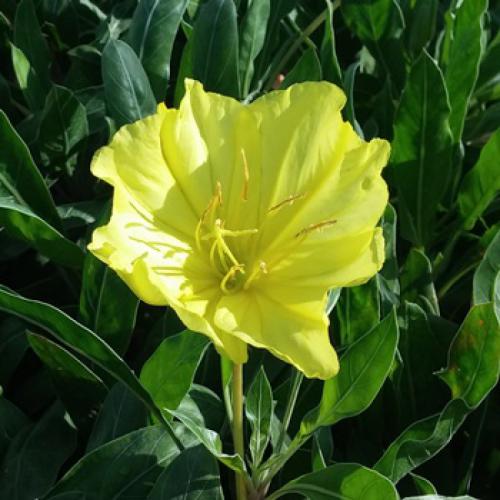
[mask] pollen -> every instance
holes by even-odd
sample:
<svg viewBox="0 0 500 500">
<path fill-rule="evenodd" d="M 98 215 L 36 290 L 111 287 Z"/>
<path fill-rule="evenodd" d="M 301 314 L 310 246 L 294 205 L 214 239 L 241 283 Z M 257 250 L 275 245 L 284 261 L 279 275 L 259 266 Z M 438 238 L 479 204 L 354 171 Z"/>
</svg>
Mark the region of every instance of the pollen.
<svg viewBox="0 0 500 500">
<path fill-rule="evenodd" d="M 305 197 L 305 193 L 300 194 L 292 195 L 291 195 L 275 205 L 270 208 L 269 208 L 268 212 L 271 213 L 276 211 L 288 205 L 290 206 L 294 204 L 294 202 Z"/>
<path fill-rule="evenodd" d="M 297 238 L 302 236 L 306 236 L 312 232 L 316 231 L 320 231 L 325 228 L 333 225 L 338 221 L 334 219 L 331 220 L 327 220 L 312 224 L 311 224 L 297 233 L 295 236 Z"/>
</svg>

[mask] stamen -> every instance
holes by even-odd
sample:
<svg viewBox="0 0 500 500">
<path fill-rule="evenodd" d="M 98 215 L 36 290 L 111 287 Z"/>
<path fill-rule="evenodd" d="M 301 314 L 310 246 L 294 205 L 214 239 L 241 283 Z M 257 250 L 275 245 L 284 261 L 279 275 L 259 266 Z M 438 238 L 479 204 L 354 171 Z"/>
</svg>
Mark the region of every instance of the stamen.
<svg viewBox="0 0 500 500">
<path fill-rule="evenodd" d="M 258 233 L 258 229 L 251 229 L 237 230 L 233 230 L 221 229 L 222 236 L 235 237 L 250 235 Z"/>
<path fill-rule="evenodd" d="M 247 159 L 246 156 L 245 152 L 243 148 L 242 147 L 240 151 L 241 153 L 243 164 L 243 175 L 244 177 L 243 182 L 243 186 L 242 190 L 241 197 L 243 201 L 247 201 L 248 199 L 248 195 L 250 176 Z"/>
<path fill-rule="evenodd" d="M 223 225 L 221 220 L 217 219 L 215 222 L 215 237 L 221 249 L 227 256 L 235 266 L 239 266 L 239 263 L 226 243 L 223 237 L 221 229 Z"/>
<path fill-rule="evenodd" d="M 312 224 L 311 224 L 296 234 L 295 237 L 305 236 L 312 232 L 317 230 L 321 230 L 326 227 L 328 227 L 336 223 L 338 221 L 334 219 L 331 220 L 326 220 L 318 223 Z"/>
<path fill-rule="evenodd" d="M 217 181 L 216 184 L 216 192 L 215 197 L 216 195 L 216 201 L 217 199 L 219 203 L 219 207 L 223 205 L 223 201 L 222 188 L 220 181 Z"/>
<path fill-rule="evenodd" d="M 301 193 L 303 194 L 292 195 L 275 205 L 271 207 L 268 211 L 269 213 L 278 210 L 284 206 L 287 205 L 292 205 L 295 201 L 305 197 L 305 193 Z"/>
<path fill-rule="evenodd" d="M 263 261 L 261 259 L 258 266 L 253 268 L 253 270 L 251 274 L 245 282 L 243 289 L 246 290 L 249 288 L 251 283 L 261 274 L 268 274 L 267 264 Z"/>
</svg>

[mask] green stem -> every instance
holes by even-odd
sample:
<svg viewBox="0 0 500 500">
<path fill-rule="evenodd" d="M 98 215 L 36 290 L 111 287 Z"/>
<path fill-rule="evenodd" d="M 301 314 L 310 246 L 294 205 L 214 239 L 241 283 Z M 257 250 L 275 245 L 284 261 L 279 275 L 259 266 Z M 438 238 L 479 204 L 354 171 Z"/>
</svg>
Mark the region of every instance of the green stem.
<svg viewBox="0 0 500 500">
<path fill-rule="evenodd" d="M 265 91 L 271 89 L 277 77 L 282 71 L 284 69 L 291 58 L 300 47 L 303 42 L 315 31 L 316 31 L 327 18 L 328 9 L 326 9 L 321 13 L 304 29 L 299 37 L 293 43 L 285 54 L 276 68 L 271 74 L 265 87 Z M 340 1 L 338 0 L 333 4 L 333 11 L 340 5 Z"/>
<path fill-rule="evenodd" d="M 243 425 L 243 364 L 233 364 L 232 391 L 232 414 L 233 412 L 232 426 L 233 440 L 235 452 L 241 456 L 244 461 L 244 448 Z M 242 472 L 235 472 L 236 488 L 236 496 L 237 500 L 246 500 L 247 496 L 246 491 L 245 478 Z"/>
<path fill-rule="evenodd" d="M 291 417 L 293 413 L 301 385 L 304 377 L 302 373 L 292 368 L 293 374 L 292 382 L 288 399 L 277 443 L 276 449 L 276 453 L 280 453 L 283 446 L 286 434 L 290 423 Z"/>
<path fill-rule="evenodd" d="M 439 300 L 441 300 L 451 288 L 465 276 L 472 271 L 482 262 L 478 260 L 473 262 L 467 266 L 455 275 L 444 284 L 440 289 L 437 295 Z"/>
</svg>

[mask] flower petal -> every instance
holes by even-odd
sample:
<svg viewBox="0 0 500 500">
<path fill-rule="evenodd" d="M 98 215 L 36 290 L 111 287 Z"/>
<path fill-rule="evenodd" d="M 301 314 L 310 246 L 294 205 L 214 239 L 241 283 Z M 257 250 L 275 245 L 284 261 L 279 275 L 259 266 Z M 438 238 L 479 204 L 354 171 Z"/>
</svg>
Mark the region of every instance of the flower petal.
<svg viewBox="0 0 500 500">
<path fill-rule="evenodd" d="M 94 231 L 92 241 L 88 247 L 91 252 L 111 267 L 127 284 L 141 300 L 152 305 L 170 305 L 188 328 L 208 335 L 214 343 L 217 349 L 228 356 L 235 362 L 241 363 L 246 361 L 247 357 L 246 345 L 238 339 L 212 326 L 210 319 L 221 294 L 217 277 L 213 273 L 212 268 L 186 243 L 177 239 L 164 230 L 160 221 L 137 209 L 136 205 L 123 188 L 115 188 L 113 212 L 110 222 Z"/>
<path fill-rule="evenodd" d="M 328 319 L 324 311 L 326 296 L 315 297 L 306 289 L 283 289 L 281 296 L 271 296 L 266 293 L 258 293 L 254 291 L 221 297 L 215 313 L 215 323 L 217 327 L 252 345 L 269 350 L 276 356 L 293 365 L 309 377 L 328 379 L 335 375 L 339 368 L 337 356 L 329 341 L 328 328 Z"/>
<path fill-rule="evenodd" d="M 166 117 L 173 110 L 167 110 L 164 105 L 159 105 L 157 113 L 132 124 L 123 126 L 114 136 L 110 144 L 100 149 L 94 157 L 91 167 L 92 173 L 115 187 L 126 191 L 131 198 L 146 211 L 169 226 L 170 232 L 174 231 L 188 241 L 193 237 L 195 228 L 199 218 L 189 205 L 183 193 L 176 184 L 163 156 L 160 143 L 160 129 Z"/>
<path fill-rule="evenodd" d="M 161 130 L 161 142 L 164 156 L 176 181 L 183 191 L 187 193 L 195 210 L 201 214 L 221 185 L 223 203 L 220 209 L 220 216 L 230 227 L 244 211 L 246 215 L 244 222 L 250 228 L 252 224 L 252 214 L 257 214 L 257 206 L 249 203 L 245 193 L 257 190 L 260 183 L 259 170 L 248 175 L 249 167 L 258 164 L 258 139 L 255 119 L 246 106 L 231 98 L 204 91 L 201 83 L 186 79 L 186 93 L 182 101 L 178 112 L 168 114 Z"/>
</svg>

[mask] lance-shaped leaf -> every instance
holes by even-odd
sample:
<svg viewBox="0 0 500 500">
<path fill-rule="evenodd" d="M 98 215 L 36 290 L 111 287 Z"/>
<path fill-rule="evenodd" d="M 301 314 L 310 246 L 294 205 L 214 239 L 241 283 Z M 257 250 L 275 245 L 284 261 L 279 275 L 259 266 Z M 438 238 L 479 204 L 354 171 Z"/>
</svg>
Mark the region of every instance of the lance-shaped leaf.
<svg viewBox="0 0 500 500">
<path fill-rule="evenodd" d="M 94 425 L 90 436 L 87 443 L 86 451 L 89 452 L 119 437 L 146 426 L 148 421 L 148 413 L 146 408 L 123 383 L 117 382 L 110 390 L 104 402 Z"/>
<path fill-rule="evenodd" d="M 139 301 L 122 280 L 118 277 L 116 273 L 89 253 L 85 258 L 83 269 L 83 275 L 80 299 L 80 314 L 85 324 L 93 331 L 103 339 L 120 354 L 124 354 L 129 345 L 135 323 Z"/>
<path fill-rule="evenodd" d="M 212 500 L 223 500 L 224 497 L 222 492 L 217 461 L 208 452 L 203 446 L 199 445 L 185 450 L 171 462 L 159 476 L 147 500 L 172 500 L 176 499 L 191 500 L 197 500 L 201 498 L 206 498 Z"/>
<path fill-rule="evenodd" d="M 131 23 L 126 40 L 136 53 L 147 75 L 156 99 L 161 102 L 165 97 L 170 71 L 170 59 L 175 38 L 182 18 L 188 4 L 188 0 L 141 0 L 138 5 L 133 15 Z"/>
<path fill-rule="evenodd" d="M 15 72 L 21 89 L 29 106 L 34 111 L 42 108 L 51 85 L 49 71 L 51 59 L 47 45 L 41 31 L 34 4 L 32 0 L 22 0 L 17 7 L 14 23 L 14 43 L 12 51 Z"/>
<path fill-rule="evenodd" d="M 76 444 L 76 432 L 65 418 L 63 408 L 60 403 L 56 403 L 35 423 L 21 431 L 11 443 L 2 465 L 0 473 L 0 498 L 4 499 L 31 500 L 35 498 L 41 498 L 54 483 L 61 467 L 73 452 Z"/>
<path fill-rule="evenodd" d="M 451 43 L 449 47 L 448 58 L 445 73 L 445 78 L 451 106 L 450 125 L 455 143 L 460 141 L 469 101 L 479 73 L 479 65 L 484 49 L 484 33 L 483 20 L 488 4 L 488 0 L 463 1 L 454 13 L 452 27 Z"/>
<path fill-rule="evenodd" d="M 68 351 L 59 345 L 42 336 L 29 332 L 28 341 L 35 352 L 49 370 L 51 378 L 57 393 L 74 422 L 80 427 L 86 427 L 89 423 L 89 416 L 95 411 L 106 396 L 107 389 L 102 380 L 94 372 Z"/>
<path fill-rule="evenodd" d="M 389 372 L 393 362 L 398 341 L 398 329 L 395 315 L 393 311 L 374 328 L 350 346 L 342 357 L 340 363 L 340 370 L 338 375 L 324 383 L 320 405 L 306 416 L 301 425 L 300 433 L 305 436 L 311 433 L 320 426 L 331 425 L 343 419 L 357 415 L 366 409 L 375 398 L 382 386 Z"/>
<path fill-rule="evenodd" d="M 199 363 L 209 343 L 206 337 L 190 331 L 185 331 L 176 335 L 166 338 L 147 361 L 142 369 L 140 379 L 143 385 L 148 391 L 158 407 L 164 410 L 175 410 L 189 390 Z"/>
<path fill-rule="evenodd" d="M 249 91 L 254 73 L 254 61 L 262 49 L 264 44 L 268 22 L 270 14 L 270 0 L 254 0 L 250 5 L 241 25 L 240 32 L 240 40 L 239 63 L 240 80 L 242 88 L 242 96 L 246 97 Z"/>
<path fill-rule="evenodd" d="M 79 268 L 82 265 L 84 254 L 80 247 L 71 241 L 67 239 L 57 230 L 36 214 L 32 212 L 30 208 L 17 203 L 11 198 L 0 198 L 0 223 L 10 235 L 29 244 L 42 254 L 55 262 L 66 266 Z"/>
<path fill-rule="evenodd" d="M 500 129 L 498 129 L 490 138 L 481 151 L 480 156 L 477 162 L 465 176 L 460 187 L 458 195 L 458 207 L 463 220 L 464 228 L 468 230 L 472 229 L 478 219 L 494 199 L 497 194 L 500 190 L 500 175 L 498 175 L 498 163 L 500 156 Z"/>
<path fill-rule="evenodd" d="M 392 145 L 391 174 L 398 191 L 402 223 L 401 228 L 403 236 L 416 245 L 424 246 L 430 242 L 436 230 L 436 215 L 438 206 L 446 191 L 450 180 L 452 140 L 448 121 L 450 112 L 447 95 L 442 73 L 431 57 L 424 51 L 412 67 L 402 96 L 394 127 L 394 139 Z"/>
<path fill-rule="evenodd" d="M 45 165 L 54 169 L 65 171 L 71 176 L 76 165 L 76 155 L 81 148 L 89 133 L 86 109 L 69 89 L 59 86 L 53 86 L 47 97 L 41 118 L 38 134 L 42 161 Z"/>
<path fill-rule="evenodd" d="M 156 109 L 156 101 L 146 74 L 134 50 L 127 44 L 119 40 L 110 40 L 106 45 L 102 57 L 102 74 L 106 99 L 106 105 L 109 112 L 119 126 L 136 121 L 154 113 Z"/>
<path fill-rule="evenodd" d="M 272 500 L 296 494 L 303 496 L 311 500 L 341 499 L 358 500 L 378 499 L 391 500 L 400 500 L 396 489 L 392 483 L 378 472 L 358 464 L 348 463 L 339 463 L 312 473 L 301 476 L 288 483 L 277 491 L 268 496 L 268 500 Z"/>
<path fill-rule="evenodd" d="M 475 272 L 473 280 L 473 300 L 474 304 L 481 304 L 491 302 L 493 303 L 495 312 L 500 322 L 500 230 L 491 242 L 486 251 L 481 262 Z"/>
<path fill-rule="evenodd" d="M 63 477 L 49 493 L 48 498 L 61 500 L 70 496 L 72 492 L 77 491 L 86 498 L 95 498 L 96 492 L 99 492 L 99 498 L 130 498 L 145 499 L 151 490 L 154 483 L 163 470 L 179 455 L 180 451 L 172 439 L 171 435 L 160 426 L 150 426 L 130 433 L 102 446 L 83 456 Z M 176 434 L 186 446 L 192 444 L 192 438 L 186 435 L 182 428 L 176 428 Z"/>
<path fill-rule="evenodd" d="M 467 415 L 478 406 L 495 386 L 498 381 L 500 373 L 500 326 L 490 303 L 473 307 L 465 319 L 452 344 L 449 352 L 448 367 L 440 374 L 452 390 L 453 398 L 440 413 L 415 422 L 402 432 L 393 442 L 375 465 L 375 469 L 396 482 L 414 469 L 434 456 L 445 447 L 462 424 Z"/>
<path fill-rule="evenodd" d="M 25 298 L 5 289 L 0 287 L 0 310 L 13 314 L 45 330 L 63 343 L 90 360 L 94 362 L 126 385 L 150 410 L 157 418 L 162 419 L 162 415 L 153 402 L 149 394 L 144 388 L 126 363 L 102 340 L 96 334 L 53 306 L 42 302 Z"/>
<path fill-rule="evenodd" d="M 466 317 L 450 348 L 448 363 L 448 367 L 438 375 L 450 386 L 454 399 L 462 399 L 471 410 L 477 408 L 492 388 L 497 384 L 500 374 L 500 325 L 491 303 L 487 303 L 474 306 Z"/>
<path fill-rule="evenodd" d="M 192 66 L 194 78 L 203 83 L 206 90 L 215 91 L 229 96 L 238 97 L 240 93 L 239 89 L 238 56 L 238 35 L 236 9 L 233 0 L 209 0 L 202 4 L 199 10 L 192 34 L 193 39 L 192 52 Z"/>
<path fill-rule="evenodd" d="M 0 152 L 0 192 L 12 197 L 18 204 L 26 206 L 55 227 L 60 227 L 61 222 L 49 190 L 35 164 L 27 146 L 15 130 L 4 112 L 0 110 L 0 141 L 2 145 Z"/>
<path fill-rule="evenodd" d="M 29 424 L 29 420 L 21 410 L 8 400 L 1 396 L 0 397 L 0 462 L 3 458 L 4 454 L 8 448 L 9 444 L 22 429 Z"/>
<path fill-rule="evenodd" d="M 229 455 L 222 451 L 222 443 L 219 434 L 203 426 L 196 419 L 196 415 L 194 418 L 186 408 L 179 407 L 177 410 L 169 412 L 183 424 L 210 453 L 222 463 L 232 470 L 241 472 L 245 471 L 245 464 L 242 459 L 238 454 Z"/>
<path fill-rule="evenodd" d="M 273 400 L 271 387 L 263 368 L 261 367 L 251 385 L 246 396 L 245 410 L 247 419 L 252 429 L 249 446 L 252 457 L 253 463 L 257 465 L 261 462 L 270 438 L 271 424 L 271 420 L 273 412 Z"/>
</svg>

